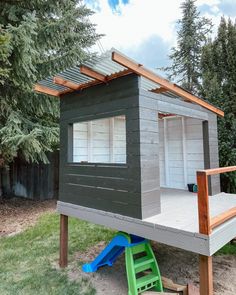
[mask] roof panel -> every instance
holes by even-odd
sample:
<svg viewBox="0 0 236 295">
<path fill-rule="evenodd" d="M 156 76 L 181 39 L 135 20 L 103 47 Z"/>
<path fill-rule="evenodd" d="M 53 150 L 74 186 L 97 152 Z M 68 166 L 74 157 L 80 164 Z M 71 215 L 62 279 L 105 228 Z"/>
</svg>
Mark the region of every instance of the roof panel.
<svg viewBox="0 0 236 295">
<path fill-rule="evenodd" d="M 170 82 L 160 76 L 156 73 L 146 68 L 112 48 L 112 49 L 99 56 L 94 56 L 89 60 L 86 61 L 82 64 L 92 69 L 91 73 L 86 73 L 87 75 L 91 74 L 91 78 L 80 72 L 80 65 L 76 65 L 55 75 L 64 78 L 56 82 L 60 84 L 55 84 L 52 77 L 39 81 L 39 85 L 45 86 L 53 90 L 57 90 L 59 94 L 74 91 L 63 85 L 67 85 L 72 88 L 72 83 L 78 84 L 78 89 L 81 84 L 82 87 L 91 86 L 95 83 L 99 82 L 99 76 L 92 72 L 93 71 L 114 79 L 114 75 L 118 74 L 117 77 L 127 73 L 123 73 L 124 70 L 128 70 L 141 76 L 141 80 L 140 87 L 144 90 L 149 91 L 163 87 L 169 90 L 163 94 L 169 96 L 169 97 L 188 100 L 200 105 L 222 116 L 225 114 L 222 111 L 211 105 L 204 100 L 190 93 L 177 85 Z M 47 92 L 51 95 L 50 91 Z M 98 80 L 95 79 L 96 76 Z M 88 85 L 83 85 L 88 83 Z"/>
</svg>

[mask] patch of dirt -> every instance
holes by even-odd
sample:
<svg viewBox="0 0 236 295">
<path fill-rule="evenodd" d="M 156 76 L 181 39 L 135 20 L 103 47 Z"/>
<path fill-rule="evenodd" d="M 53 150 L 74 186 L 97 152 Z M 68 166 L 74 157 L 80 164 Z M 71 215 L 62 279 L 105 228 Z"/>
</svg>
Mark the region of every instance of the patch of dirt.
<svg viewBox="0 0 236 295">
<path fill-rule="evenodd" d="M 38 201 L 21 198 L 11 198 L 7 199 L 0 200 L 0 236 L 9 236 L 14 235 L 24 230 L 30 226 L 34 225 L 42 214 L 46 212 L 51 212 L 55 211 L 56 205 L 56 200 Z"/>
<path fill-rule="evenodd" d="M 123 295 L 127 294 L 127 284 L 125 268 L 125 262 L 124 255 L 121 256 L 112 267 L 105 266 L 94 273 L 83 273 L 81 269 L 81 264 L 92 261 L 105 247 L 105 242 L 99 242 L 96 246 L 89 249 L 84 253 L 78 252 L 75 255 L 70 266 L 69 277 L 71 280 L 75 280 L 83 278 L 87 279 L 97 291 L 96 295 Z M 161 244 L 153 243 L 153 247 L 160 269 L 162 275 L 171 279 L 175 282 L 181 284 L 186 284 L 191 282 L 195 285 L 199 287 L 198 259 L 198 255 L 196 254 Z M 236 295 L 236 256 L 227 255 L 213 256 L 214 282 L 214 287 L 215 295 Z"/>
</svg>

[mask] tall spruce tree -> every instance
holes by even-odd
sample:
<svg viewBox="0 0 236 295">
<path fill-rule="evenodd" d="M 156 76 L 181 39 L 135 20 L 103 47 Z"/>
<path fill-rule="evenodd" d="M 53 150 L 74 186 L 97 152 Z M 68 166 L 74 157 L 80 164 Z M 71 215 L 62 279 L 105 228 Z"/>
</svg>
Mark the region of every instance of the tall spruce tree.
<svg viewBox="0 0 236 295">
<path fill-rule="evenodd" d="M 2 165 L 8 165 L 17 155 L 29 161 L 47 161 L 46 153 L 57 146 L 59 129 L 58 124 L 59 115 L 58 100 L 52 97 L 39 95 L 33 92 L 33 86 L 37 80 L 53 75 L 88 58 L 88 49 L 101 37 L 95 32 L 95 27 L 88 19 L 92 12 L 84 6 L 81 0 L 47 0 L 33 0 L 29 1 L 21 0 L 12 1 L 2 0 L 0 4 L 0 63 L 1 67 L 0 74 L 0 158 Z"/>
<path fill-rule="evenodd" d="M 219 153 L 220 157 L 220 166 L 227 166 L 236 165 L 236 25 L 229 19 L 227 22 L 223 17 L 219 26 L 217 35 L 214 40 L 209 40 L 207 44 L 203 47 L 201 63 L 202 73 L 202 89 L 201 94 L 210 102 L 224 110 L 225 114 L 225 118 L 219 118 L 218 121 Z M 229 192 L 235 192 L 236 186 L 236 180 L 235 173 L 229 173 L 221 175 L 221 184 L 224 191 Z"/>
<path fill-rule="evenodd" d="M 9 64 L 8 59 L 11 53 L 10 40 L 10 35 L 3 29 L 2 29 L 0 25 L 0 83 L 2 86 L 5 82 L 8 76 L 9 72 Z"/>
<path fill-rule="evenodd" d="M 172 48 L 169 57 L 172 63 L 172 65 L 164 69 L 168 74 L 168 79 L 175 79 L 177 83 L 178 83 L 187 90 L 193 93 L 197 94 L 198 92 L 200 81 L 200 62 L 202 45 L 206 42 L 208 34 L 210 33 L 212 28 L 211 21 L 200 15 L 195 4 L 196 0 L 186 0 L 181 4 L 182 14 L 182 18 L 178 21 L 177 42 L 177 46 Z"/>
</svg>

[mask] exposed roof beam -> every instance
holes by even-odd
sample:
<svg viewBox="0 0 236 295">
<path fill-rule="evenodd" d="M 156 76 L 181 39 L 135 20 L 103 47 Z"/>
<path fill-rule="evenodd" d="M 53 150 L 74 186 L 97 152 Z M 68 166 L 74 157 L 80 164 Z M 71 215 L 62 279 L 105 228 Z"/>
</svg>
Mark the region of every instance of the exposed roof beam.
<svg viewBox="0 0 236 295">
<path fill-rule="evenodd" d="M 54 77 L 53 81 L 54 83 L 59 85 L 64 86 L 73 90 L 77 90 L 80 85 L 73 82 L 65 79 L 61 77 L 57 76 L 55 77 Z"/>
<path fill-rule="evenodd" d="M 54 96 L 59 96 L 63 94 L 69 93 L 78 90 L 76 91 L 83 89 L 93 86 L 103 83 L 103 82 L 96 80 L 95 80 L 80 84 L 75 83 L 58 76 L 55 76 L 53 80 L 55 84 L 56 84 L 69 88 L 62 91 L 59 91 L 42 85 L 38 84 L 35 85 L 34 89 L 35 91 Z M 107 76 L 106 82 L 110 81 L 117 78 L 130 74 L 132 71 L 128 69 L 126 69 L 119 72 L 112 74 L 109 76 Z"/>
<path fill-rule="evenodd" d="M 161 120 L 162 119 L 166 117 L 172 117 L 177 115 L 173 114 L 165 114 L 159 113 L 158 116 Z"/>
<path fill-rule="evenodd" d="M 65 86 L 71 89 L 66 91 L 66 90 L 62 93 L 72 92 L 70 91 L 72 90 L 76 91 L 93 86 L 103 83 L 103 82 L 96 80 L 90 81 L 85 83 L 79 84 L 73 82 L 57 76 L 58 77 L 54 77 L 54 83 L 63 86 Z M 129 74 L 133 72 L 132 71 L 127 69 L 117 73 L 107 76 L 106 82 L 110 82 L 109 81 L 119 77 L 121 77 Z"/>
<path fill-rule="evenodd" d="M 85 75 L 89 77 L 104 83 L 107 82 L 107 77 L 104 75 L 86 66 L 82 65 L 80 67 L 80 72 Z"/>
<path fill-rule="evenodd" d="M 112 52 L 112 60 L 127 68 L 131 70 L 135 73 L 144 77 L 166 88 L 170 91 L 178 95 L 207 109 L 221 116 L 224 116 L 224 112 L 221 110 L 215 107 L 203 100 L 186 91 L 180 87 L 158 76 L 154 73 L 147 69 L 137 64 L 126 57 L 116 52 Z"/>
<path fill-rule="evenodd" d="M 95 80 L 79 84 L 76 83 L 62 78 L 57 76 L 58 77 L 54 77 L 54 83 L 63 86 L 65 86 L 71 89 L 66 92 L 71 92 L 76 91 L 93 86 L 99 84 L 103 83 L 101 81 Z M 65 91 L 64 93 L 66 93 Z"/>
<path fill-rule="evenodd" d="M 59 97 L 60 96 L 60 92 L 51 88 L 38 84 L 37 83 L 34 87 L 34 89 L 35 91 L 50 95 Z"/>
<path fill-rule="evenodd" d="M 151 92 L 158 93 L 158 94 L 163 93 L 168 91 L 168 89 L 164 87 L 158 87 L 160 88 L 152 89 Z"/>
</svg>

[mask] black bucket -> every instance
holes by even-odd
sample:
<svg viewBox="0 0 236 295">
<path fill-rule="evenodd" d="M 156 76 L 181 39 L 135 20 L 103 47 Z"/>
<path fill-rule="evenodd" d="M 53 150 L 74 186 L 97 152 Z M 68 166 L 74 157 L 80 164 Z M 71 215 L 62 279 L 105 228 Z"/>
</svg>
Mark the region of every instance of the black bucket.
<svg viewBox="0 0 236 295">
<path fill-rule="evenodd" d="M 191 184 L 187 184 L 189 192 L 192 192 L 197 193 L 198 192 L 198 188 L 196 184 L 192 183 Z"/>
</svg>

